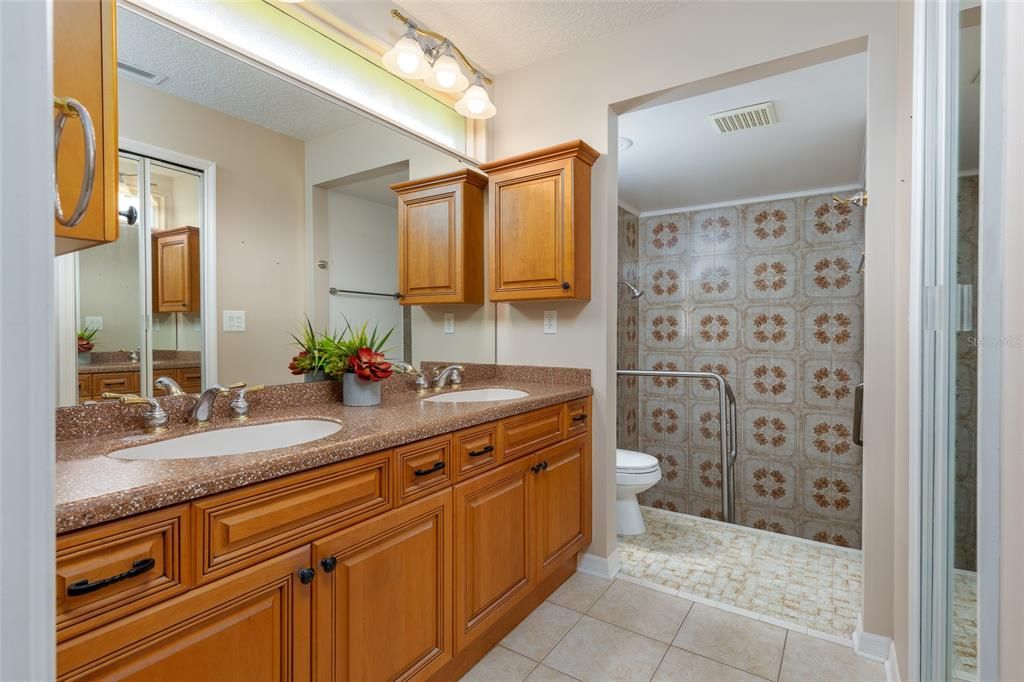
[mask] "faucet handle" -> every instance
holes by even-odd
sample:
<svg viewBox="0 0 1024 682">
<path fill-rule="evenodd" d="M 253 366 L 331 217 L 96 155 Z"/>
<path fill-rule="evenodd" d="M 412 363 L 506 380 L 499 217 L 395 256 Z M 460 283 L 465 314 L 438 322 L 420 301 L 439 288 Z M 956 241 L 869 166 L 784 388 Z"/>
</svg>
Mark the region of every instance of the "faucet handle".
<svg viewBox="0 0 1024 682">
<path fill-rule="evenodd" d="M 223 390 L 220 392 L 227 392 L 231 390 L 236 389 L 245 388 L 248 384 L 245 382 L 238 382 L 231 384 L 226 387 L 221 387 Z"/>
<path fill-rule="evenodd" d="M 143 413 L 144 429 L 146 433 L 158 433 L 166 430 L 169 419 L 169 415 L 158 402 L 154 398 L 144 397 L 133 394 L 119 394 L 103 393 L 104 398 L 115 398 L 122 404 L 147 404 L 151 407 Z"/>
<path fill-rule="evenodd" d="M 247 398 L 249 394 L 260 391 L 264 389 L 264 385 L 260 384 L 245 388 L 244 383 L 242 388 L 231 401 L 229 405 L 232 411 L 232 419 L 236 421 L 244 421 L 249 419 L 249 414 L 250 406 Z"/>
</svg>

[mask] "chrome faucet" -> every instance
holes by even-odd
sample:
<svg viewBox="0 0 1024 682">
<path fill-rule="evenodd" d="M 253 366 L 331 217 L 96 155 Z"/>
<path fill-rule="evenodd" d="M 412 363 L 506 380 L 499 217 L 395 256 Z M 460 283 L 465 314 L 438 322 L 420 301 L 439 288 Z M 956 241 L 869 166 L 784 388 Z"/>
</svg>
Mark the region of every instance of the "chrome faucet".
<svg viewBox="0 0 1024 682">
<path fill-rule="evenodd" d="M 247 387 L 243 387 L 230 402 L 230 406 L 232 413 L 232 420 L 237 421 L 247 421 L 249 417 L 250 406 L 247 398 L 249 394 L 264 390 L 263 384 Z"/>
<path fill-rule="evenodd" d="M 400 374 L 410 374 L 416 376 L 416 380 L 415 385 L 417 392 L 427 391 L 431 386 L 421 370 L 417 369 L 411 364 L 403 362 L 393 362 L 392 366 L 395 371 Z"/>
<path fill-rule="evenodd" d="M 216 384 L 205 390 L 199 397 L 189 416 L 189 422 L 198 425 L 205 425 L 209 423 L 216 398 L 220 395 L 229 393 L 231 389 L 245 387 L 245 382 L 226 387 L 219 384 Z"/>
<path fill-rule="evenodd" d="M 167 395 L 176 396 L 185 395 L 185 392 L 175 380 L 166 376 L 160 376 L 154 383 L 155 386 L 164 390 Z"/>
<path fill-rule="evenodd" d="M 461 365 L 452 365 L 435 371 L 432 385 L 434 389 L 442 389 L 448 384 L 454 387 L 460 387 L 462 382 L 461 372 L 466 369 Z"/>
<path fill-rule="evenodd" d="M 132 394 L 102 393 L 103 399 L 117 400 L 122 404 L 149 404 L 149 409 L 143 413 L 144 429 L 145 433 L 158 433 L 167 430 L 169 419 L 169 415 L 154 398 L 147 398 Z"/>
</svg>

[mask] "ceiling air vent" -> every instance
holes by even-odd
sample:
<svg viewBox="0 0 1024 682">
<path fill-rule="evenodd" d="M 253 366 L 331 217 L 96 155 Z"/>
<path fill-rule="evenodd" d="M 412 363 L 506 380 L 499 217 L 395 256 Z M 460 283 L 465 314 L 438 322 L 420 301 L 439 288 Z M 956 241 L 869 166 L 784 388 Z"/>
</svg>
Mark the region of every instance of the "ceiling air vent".
<svg viewBox="0 0 1024 682">
<path fill-rule="evenodd" d="M 771 101 L 715 113 L 709 116 L 719 133 L 728 133 L 748 129 L 768 126 L 777 122 L 775 111 Z"/>
<path fill-rule="evenodd" d="M 167 76 L 152 72 L 137 66 L 118 60 L 118 70 L 121 75 L 144 84 L 154 86 L 158 85 L 167 79 Z"/>
</svg>

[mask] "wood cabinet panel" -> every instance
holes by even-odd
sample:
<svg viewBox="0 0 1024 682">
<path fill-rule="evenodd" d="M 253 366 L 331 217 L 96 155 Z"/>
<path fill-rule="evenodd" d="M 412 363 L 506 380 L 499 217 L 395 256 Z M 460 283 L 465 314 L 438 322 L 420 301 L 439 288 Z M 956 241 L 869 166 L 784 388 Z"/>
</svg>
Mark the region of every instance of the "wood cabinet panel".
<svg viewBox="0 0 1024 682">
<path fill-rule="evenodd" d="M 539 578 L 543 579 L 569 556 L 574 555 L 589 543 L 591 518 L 590 465 L 590 439 L 584 436 L 564 442 L 541 451 L 533 457 L 541 467 L 536 479 L 536 544 Z"/>
<path fill-rule="evenodd" d="M 533 459 L 523 458 L 514 462 L 455 486 L 454 490 L 456 550 L 455 555 L 456 592 L 455 603 L 456 650 L 460 651 L 505 614 L 528 590 L 532 582 L 533 568 L 533 515 L 532 511 Z"/>
<path fill-rule="evenodd" d="M 188 516 L 188 505 L 180 505 L 67 534 L 58 538 L 56 574 L 57 611 L 56 616 L 58 642 L 142 609 L 184 591 L 189 583 L 187 558 L 190 551 Z"/>
<path fill-rule="evenodd" d="M 489 203 L 491 218 L 488 239 L 490 300 L 495 301 L 513 301 L 566 299 L 589 300 L 591 293 L 590 236 L 590 195 L 591 167 L 600 154 L 578 140 L 526 154 L 485 164 L 480 168 L 489 174 Z"/>
<path fill-rule="evenodd" d="M 310 553 L 308 545 L 207 586 L 201 587 L 99 629 L 92 630 L 58 646 L 58 679 L 63 680 L 284 680 L 309 680 L 311 655 L 311 587 L 299 580 L 299 571 L 310 566 Z"/>
<path fill-rule="evenodd" d="M 122 394 L 130 393 L 134 392 L 137 382 L 138 372 L 116 372 L 114 373 L 96 373 L 92 375 L 92 388 L 94 397 L 98 399 L 106 392 Z"/>
<path fill-rule="evenodd" d="M 502 420 L 499 424 L 499 439 L 502 461 L 508 461 L 535 451 L 543 447 L 559 442 L 563 437 L 563 405 L 557 405 Z"/>
<path fill-rule="evenodd" d="M 398 194 L 398 265 L 400 301 L 404 306 L 443 303 L 469 303 L 478 304 L 483 302 L 483 189 L 487 183 L 486 177 L 467 168 L 454 173 L 394 185 L 390 188 Z"/>
<path fill-rule="evenodd" d="M 200 248 L 198 227 L 182 227 L 177 229 L 155 232 L 152 237 L 153 283 L 153 312 L 185 312 L 194 313 L 200 311 Z"/>
<path fill-rule="evenodd" d="M 93 388 L 92 374 L 84 373 L 80 373 L 77 375 L 78 383 L 78 390 L 79 402 L 92 399 L 94 394 L 92 386 Z"/>
<path fill-rule="evenodd" d="M 55 98 L 75 98 L 86 108 L 93 122 L 96 153 L 92 197 L 84 216 L 76 226 L 65 227 L 54 221 L 56 255 L 62 254 L 117 240 L 119 234 L 117 189 L 118 179 L 116 12 L 114 0 L 56 0 L 53 4 L 53 73 Z M 64 215 L 70 218 L 79 199 L 85 165 L 85 148 L 80 118 L 70 118 L 65 124 L 56 166 L 56 180 Z"/>
<path fill-rule="evenodd" d="M 196 577 L 198 583 L 208 582 L 242 566 L 250 565 L 273 554 L 310 541 L 317 536 L 357 522 L 392 507 L 391 468 L 391 451 L 386 451 L 200 500 L 192 504 L 196 538 L 202 551 L 197 553 Z"/>
<path fill-rule="evenodd" d="M 200 393 L 202 390 L 202 373 L 200 367 L 190 367 L 179 370 L 180 381 L 179 382 L 180 387 L 187 393 L 192 394 Z"/>
<path fill-rule="evenodd" d="M 491 423 L 480 426 L 463 430 L 454 434 L 455 466 L 456 480 L 464 480 L 469 477 L 476 475 L 496 466 L 498 462 L 499 455 L 497 439 L 497 424 Z"/>
<path fill-rule="evenodd" d="M 395 448 L 396 489 L 395 496 L 397 505 L 401 505 L 447 486 L 452 482 L 452 435 L 448 434 Z"/>
<path fill-rule="evenodd" d="M 445 490 L 314 543 L 314 554 L 318 570 L 323 571 L 316 582 L 315 673 L 316 680 L 403 680 L 428 678 L 452 658 L 452 631 L 453 547 L 451 490 Z"/>
<path fill-rule="evenodd" d="M 568 403 L 565 410 L 566 420 L 565 433 L 566 431 L 566 438 L 572 438 L 587 433 L 589 430 L 590 410 L 590 398 L 585 398 Z"/>
</svg>

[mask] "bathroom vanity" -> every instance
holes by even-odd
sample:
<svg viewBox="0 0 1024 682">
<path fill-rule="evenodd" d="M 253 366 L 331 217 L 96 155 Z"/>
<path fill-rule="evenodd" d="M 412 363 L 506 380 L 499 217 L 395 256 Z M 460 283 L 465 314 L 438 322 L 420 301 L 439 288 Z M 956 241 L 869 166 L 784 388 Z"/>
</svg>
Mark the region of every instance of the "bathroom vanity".
<svg viewBox="0 0 1024 682">
<path fill-rule="evenodd" d="M 123 461 L 108 452 L 141 442 L 137 433 L 105 433 L 88 418 L 138 418 L 137 406 L 106 405 L 72 409 L 58 425 L 57 595 L 58 677 L 63 680 L 142 676 L 147 679 L 308 680 L 457 679 L 576 569 L 577 554 L 589 544 L 591 529 L 591 388 L 587 383 L 544 383 L 528 380 L 495 384 L 528 392 L 524 399 L 491 402 L 429 403 L 409 389 L 387 395 L 380 408 L 346 408 L 333 401 L 327 385 L 275 387 L 253 397 L 253 423 L 322 418 L 342 425 L 336 435 L 289 448 L 233 456 L 155 461 Z M 163 398 L 171 414 L 180 414 L 192 396 Z M 180 436 L 196 429 L 180 422 L 158 438 Z M 215 429 L 232 424 L 222 416 Z"/>
</svg>

